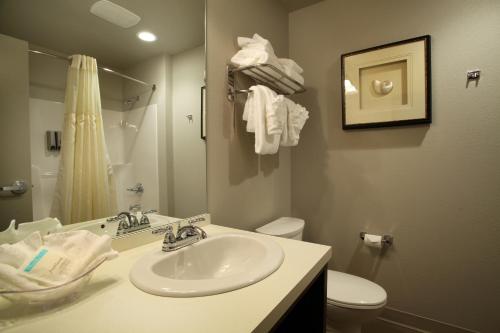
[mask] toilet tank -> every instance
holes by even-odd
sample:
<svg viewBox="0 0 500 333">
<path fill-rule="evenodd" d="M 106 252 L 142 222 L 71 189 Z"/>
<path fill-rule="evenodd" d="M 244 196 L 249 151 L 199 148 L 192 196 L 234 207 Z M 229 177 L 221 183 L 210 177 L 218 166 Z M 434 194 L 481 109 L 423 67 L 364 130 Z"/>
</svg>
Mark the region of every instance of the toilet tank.
<svg viewBox="0 0 500 333">
<path fill-rule="evenodd" d="M 302 240 L 303 234 L 303 230 L 306 222 L 302 219 L 290 217 L 281 217 L 269 223 L 264 225 L 256 230 L 256 232 L 269 235 L 291 239 Z"/>
</svg>

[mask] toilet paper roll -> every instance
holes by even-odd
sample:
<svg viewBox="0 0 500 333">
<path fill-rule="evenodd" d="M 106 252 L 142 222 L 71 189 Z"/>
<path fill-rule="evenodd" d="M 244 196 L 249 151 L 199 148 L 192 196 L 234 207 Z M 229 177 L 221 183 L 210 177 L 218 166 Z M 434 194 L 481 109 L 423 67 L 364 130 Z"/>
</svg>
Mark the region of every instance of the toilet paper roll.
<svg viewBox="0 0 500 333">
<path fill-rule="evenodd" d="M 365 234 L 364 237 L 364 242 L 366 246 L 376 248 L 382 248 L 382 237 L 381 235 Z"/>
</svg>

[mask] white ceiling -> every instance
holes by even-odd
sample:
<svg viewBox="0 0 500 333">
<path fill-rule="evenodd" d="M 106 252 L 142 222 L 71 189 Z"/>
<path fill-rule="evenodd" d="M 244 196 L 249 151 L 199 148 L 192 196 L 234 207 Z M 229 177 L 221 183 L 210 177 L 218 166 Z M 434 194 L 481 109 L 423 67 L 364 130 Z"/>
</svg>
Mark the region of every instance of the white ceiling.
<svg viewBox="0 0 500 333">
<path fill-rule="evenodd" d="M 128 67 L 156 55 L 163 53 L 174 54 L 204 44 L 204 0 L 111 0 L 115 3 L 128 9 L 141 17 L 141 21 L 136 26 L 124 29 L 98 18 L 89 12 L 90 6 L 98 0 L 0 0 L 0 32 L 53 50 L 68 54 L 83 53 L 97 58 L 100 64 L 119 69 Z M 158 39 L 155 43 L 146 43 L 136 38 L 136 32 L 147 29 L 157 35 Z"/>
</svg>

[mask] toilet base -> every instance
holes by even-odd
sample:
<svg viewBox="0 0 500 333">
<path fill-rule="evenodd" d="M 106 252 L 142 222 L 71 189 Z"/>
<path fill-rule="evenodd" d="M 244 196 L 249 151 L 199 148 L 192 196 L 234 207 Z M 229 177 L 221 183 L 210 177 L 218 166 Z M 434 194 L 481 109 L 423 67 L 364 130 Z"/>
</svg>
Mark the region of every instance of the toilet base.
<svg viewBox="0 0 500 333">
<path fill-rule="evenodd" d="M 361 333 L 363 324 L 375 319 L 380 315 L 384 308 L 384 306 L 372 309 L 354 309 L 342 307 L 329 303 L 327 305 L 327 311 L 326 332 L 331 333 Z"/>
</svg>

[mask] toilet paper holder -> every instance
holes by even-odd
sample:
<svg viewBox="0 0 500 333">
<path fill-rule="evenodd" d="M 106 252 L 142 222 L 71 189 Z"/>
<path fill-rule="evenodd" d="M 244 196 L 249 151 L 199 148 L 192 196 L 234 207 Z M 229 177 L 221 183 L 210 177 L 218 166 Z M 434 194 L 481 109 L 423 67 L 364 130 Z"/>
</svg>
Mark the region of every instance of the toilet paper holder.
<svg viewBox="0 0 500 333">
<path fill-rule="evenodd" d="M 383 235 L 381 240 L 384 246 L 390 246 L 393 244 L 393 240 L 394 240 L 393 236 L 387 235 Z M 364 232 L 360 232 L 360 237 L 363 241 L 365 237 L 365 235 L 368 233 Z"/>
</svg>

